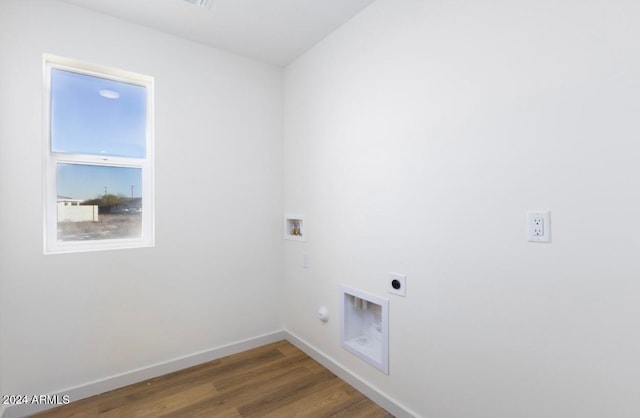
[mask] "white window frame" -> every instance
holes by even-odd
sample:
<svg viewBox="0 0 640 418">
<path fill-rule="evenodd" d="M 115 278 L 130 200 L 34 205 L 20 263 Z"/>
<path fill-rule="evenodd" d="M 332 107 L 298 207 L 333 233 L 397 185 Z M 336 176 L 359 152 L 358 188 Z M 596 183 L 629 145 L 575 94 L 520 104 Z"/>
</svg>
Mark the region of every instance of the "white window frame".
<svg viewBox="0 0 640 418">
<path fill-rule="evenodd" d="M 154 201 L 154 152 L 153 148 L 154 82 L 153 77 L 122 70 L 105 67 L 44 53 L 43 57 L 44 79 L 43 106 L 44 142 L 44 254 L 50 254 L 147 247 L 155 246 Z M 52 152 L 51 135 L 51 72 L 54 68 L 86 75 L 99 77 L 141 86 L 146 88 L 146 142 L 145 157 L 135 158 L 82 154 L 60 153 Z M 117 167 L 140 168 L 142 177 L 142 221 L 141 236 L 133 238 L 77 241 L 62 241 L 57 239 L 57 166 L 62 163 Z"/>
</svg>

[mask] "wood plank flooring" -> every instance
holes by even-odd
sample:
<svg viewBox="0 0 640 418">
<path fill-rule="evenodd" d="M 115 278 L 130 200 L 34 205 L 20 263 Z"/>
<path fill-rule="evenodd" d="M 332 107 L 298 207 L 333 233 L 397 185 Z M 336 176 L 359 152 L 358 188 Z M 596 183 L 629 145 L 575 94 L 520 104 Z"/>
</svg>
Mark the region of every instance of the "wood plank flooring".
<svg viewBox="0 0 640 418">
<path fill-rule="evenodd" d="M 255 417 L 372 417 L 393 417 L 391 415 L 285 340 L 272 344 L 212 361 L 187 369 L 118 389 L 34 415 L 41 418 L 122 417 L 218 417 L 222 418 Z"/>
</svg>

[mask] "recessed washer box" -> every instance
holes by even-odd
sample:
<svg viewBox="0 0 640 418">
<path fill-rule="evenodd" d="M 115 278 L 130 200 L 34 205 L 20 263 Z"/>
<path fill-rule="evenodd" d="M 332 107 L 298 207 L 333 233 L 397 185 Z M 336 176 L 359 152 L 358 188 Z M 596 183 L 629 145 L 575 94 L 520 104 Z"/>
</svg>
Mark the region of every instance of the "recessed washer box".
<svg viewBox="0 0 640 418">
<path fill-rule="evenodd" d="M 387 299 L 342 285 L 340 294 L 341 298 L 341 346 L 345 349 L 386 374 L 389 374 L 388 361 L 388 313 L 389 303 Z"/>
<path fill-rule="evenodd" d="M 304 216 L 300 215 L 285 215 L 284 222 L 284 238 L 289 240 L 300 241 L 304 242 L 306 239 L 305 231 Z"/>
</svg>

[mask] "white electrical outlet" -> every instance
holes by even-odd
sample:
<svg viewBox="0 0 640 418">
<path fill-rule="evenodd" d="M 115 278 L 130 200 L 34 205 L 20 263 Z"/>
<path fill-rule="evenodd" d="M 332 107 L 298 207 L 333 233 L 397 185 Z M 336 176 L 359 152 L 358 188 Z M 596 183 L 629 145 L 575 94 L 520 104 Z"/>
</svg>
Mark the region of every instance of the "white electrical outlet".
<svg viewBox="0 0 640 418">
<path fill-rule="evenodd" d="M 527 214 L 527 237 L 529 242 L 551 242 L 550 235 L 550 211 L 529 211 Z"/>
<path fill-rule="evenodd" d="M 398 273 L 389 272 L 387 278 L 388 288 L 388 292 L 394 294 L 405 297 L 406 293 L 406 276 L 402 274 Z"/>
</svg>

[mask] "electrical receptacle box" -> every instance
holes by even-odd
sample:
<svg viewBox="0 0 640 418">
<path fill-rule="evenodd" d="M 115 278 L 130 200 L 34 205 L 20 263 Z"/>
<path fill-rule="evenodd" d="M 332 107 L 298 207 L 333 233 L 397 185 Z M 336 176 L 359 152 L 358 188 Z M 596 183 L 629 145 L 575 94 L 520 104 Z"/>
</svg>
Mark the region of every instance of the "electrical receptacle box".
<svg viewBox="0 0 640 418">
<path fill-rule="evenodd" d="M 551 241 L 550 232 L 551 232 L 550 215 L 550 211 L 529 211 L 527 214 L 527 238 L 529 242 L 545 242 L 547 243 Z"/>
<path fill-rule="evenodd" d="M 406 293 L 406 276 L 399 273 L 389 272 L 387 278 L 388 292 L 394 294 L 405 297 Z"/>
</svg>

